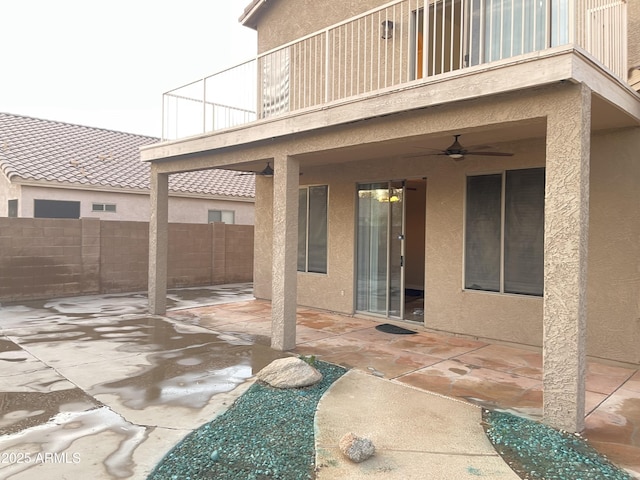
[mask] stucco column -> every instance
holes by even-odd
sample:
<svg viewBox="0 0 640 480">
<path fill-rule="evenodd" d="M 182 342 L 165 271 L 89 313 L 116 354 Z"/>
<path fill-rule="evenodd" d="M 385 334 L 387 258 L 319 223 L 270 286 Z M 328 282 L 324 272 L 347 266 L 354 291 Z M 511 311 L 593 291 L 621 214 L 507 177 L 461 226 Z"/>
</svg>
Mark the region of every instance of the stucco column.
<svg viewBox="0 0 640 480">
<path fill-rule="evenodd" d="M 543 351 L 543 421 L 551 426 L 572 432 L 578 432 L 584 429 L 586 361 L 586 314 L 587 262 L 589 213 L 589 184 L 591 105 L 591 92 L 586 86 L 576 85 L 568 91 L 563 101 L 554 105 L 554 111 L 547 118 L 546 177 L 545 199 Z"/>
<path fill-rule="evenodd" d="M 296 342 L 297 273 L 298 204 L 299 174 L 299 163 L 297 159 L 283 155 L 274 159 L 273 200 L 273 227 L 272 242 L 273 248 L 272 271 L 272 334 L 271 345 L 273 349 L 285 351 L 295 348 Z"/>
<path fill-rule="evenodd" d="M 168 234 L 168 174 L 158 173 L 155 165 L 152 163 L 150 182 L 151 186 L 150 197 L 151 214 L 149 228 L 149 271 L 148 288 L 149 310 L 152 315 L 164 315 L 166 311 Z"/>
</svg>

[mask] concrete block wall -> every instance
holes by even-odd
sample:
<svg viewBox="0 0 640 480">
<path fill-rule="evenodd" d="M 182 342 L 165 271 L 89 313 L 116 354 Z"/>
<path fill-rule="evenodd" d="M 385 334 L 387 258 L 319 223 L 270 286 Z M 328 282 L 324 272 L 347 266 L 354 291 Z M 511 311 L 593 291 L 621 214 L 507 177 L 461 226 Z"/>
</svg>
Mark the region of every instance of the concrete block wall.
<svg viewBox="0 0 640 480">
<path fill-rule="evenodd" d="M 251 225 L 242 225 L 228 226 L 224 224 L 215 224 L 220 226 L 219 228 L 224 231 L 225 244 L 224 257 L 226 263 L 224 268 L 226 283 L 236 283 L 246 281 L 245 278 L 253 278 L 254 227 Z"/>
<path fill-rule="evenodd" d="M 104 221 L 94 218 L 76 220 L 56 219 L 0 218 L 0 301 L 9 301 L 102 293 L 111 293 L 146 290 L 148 278 L 148 252 L 149 226 L 147 222 Z M 188 287 L 253 281 L 253 226 L 216 224 L 169 224 L 169 287 Z"/>
<path fill-rule="evenodd" d="M 212 224 L 169 224 L 169 248 L 167 279 L 168 287 L 185 287 L 195 285 L 207 285 L 212 283 L 212 229 L 214 228 Z M 219 280 L 224 281 L 224 277 Z"/>
<path fill-rule="evenodd" d="M 53 296 L 62 296 L 83 291 L 82 244 L 83 239 L 82 222 L 75 220 L 26 219 L 3 218 L 0 221 L 0 298 L 12 298 L 16 296 L 31 298 L 40 296 L 41 291 Z"/>
<path fill-rule="evenodd" d="M 149 227 L 148 222 L 107 221 L 102 222 L 100 247 L 101 251 L 100 271 L 101 275 L 101 291 L 106 292 L 121 292 L 145 290 L 148 279 L 148 261 Z"/>
</svg>

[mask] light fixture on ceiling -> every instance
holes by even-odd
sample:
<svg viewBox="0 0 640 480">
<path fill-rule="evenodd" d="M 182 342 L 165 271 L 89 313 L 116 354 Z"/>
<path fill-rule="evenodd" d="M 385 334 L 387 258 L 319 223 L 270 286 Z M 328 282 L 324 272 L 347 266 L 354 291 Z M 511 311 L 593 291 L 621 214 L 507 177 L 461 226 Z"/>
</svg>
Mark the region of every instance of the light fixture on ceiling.
<svg viewBox="0 0 640 480">
<path fill-rule="evenodd" d="M 259 171 L 257 171 L 238 173 L 237 175 L 241 176 L 244 175 L 256 175 L 268 177 L 273 177 L 274 171 L 269 162 L 268 161 L 266 166 L 263 170 Z"/>
<path fill-rule="evenodd" d="M 393 36 L 394 23 L 390 20 L 386 20 L 381 23 L 382 36 L 383 39 L 391 39 Z"/>
</svg>

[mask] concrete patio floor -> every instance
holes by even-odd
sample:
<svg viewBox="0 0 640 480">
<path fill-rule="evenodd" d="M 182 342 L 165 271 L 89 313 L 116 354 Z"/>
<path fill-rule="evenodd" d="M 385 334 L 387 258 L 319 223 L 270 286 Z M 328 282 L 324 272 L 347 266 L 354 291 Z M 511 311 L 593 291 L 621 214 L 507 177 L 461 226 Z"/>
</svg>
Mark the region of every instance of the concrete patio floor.
<svg viewBox="0 0 640 480">
<path fill-rule="evenodd" d="M 414 335 L 396 335 L 379 332 L 374 326 L 387 321 L 379 319 L 351 317 L 302 307 L 297 312 L 297 347 L 293 352 L 302 355 L 312 355 L 321 360 L 359 370 L 396 383 L 458 399 L 490 409 L 508 412 L 538 421 L 542 416 L 542 357 L 539 349 L 501 345 L 430 332 L 416 324 L 407 322 L 391 322 L 419 332 Z M 640 480 L 640 370 L 588 361 L 585 429 L 582 434 L 599 452 Z M 270 302 L 255 300 L 244 302 L 170 312 L 169 316 L 182 322 L 205 327 L 232 335 L 239 334 L 252 335 L 259 343 L 270 336 Z"/>
<path fill-rule="evenodd" d="M 215 417 L 249 386 L 251 377 L 263 366 L 282 355 L 267 347 L 270 334 L 270 303 L 253 299 L 250 284 L 170 291 L 167 317 L 156 317 L 146 314 L 146 296 L 139 294 L 80 297 L 0 306 L 0 456 L 0 478 L 30 479 L 43 478 L 146 478 L 158 461 L 189 432 Z M 374 329 L 381 322 L 299 307 L 296 352 L 353 368 L 396 384 L 453 397 L 477 405 L 540 419 L 542 400 L 540 351 L 435 334 L 412 324 L 400 324 L 419 332 L 414 335 L 391 335 Z M 590 362 L 587 383 L 587 411 L 585 437 L 602 453 L 640 479 L 640 373 L 633 369 Z"/>
</svg>

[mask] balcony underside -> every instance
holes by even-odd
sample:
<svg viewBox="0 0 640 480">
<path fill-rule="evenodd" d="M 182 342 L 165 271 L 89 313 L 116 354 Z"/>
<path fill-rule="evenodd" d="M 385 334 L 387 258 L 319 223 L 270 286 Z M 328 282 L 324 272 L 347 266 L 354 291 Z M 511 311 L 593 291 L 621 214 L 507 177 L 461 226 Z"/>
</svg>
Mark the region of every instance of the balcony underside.
<svg viewBox="0 0 640 480">
<path fill-rule="evenodd" d="M 267 119 L 224 130 L 161 143 L 142 149 L 141 156 L 143 161 L 157 162 L 159 170 L 169 173 L 210 168 L 258 169 L 284 147 L 287 154 L 303 156 L 309 161 L 321 149 L 312 138 L 331 134 L 334 154 L 313 162 L 341 162 L 366 158 L 415 154 L 417 146 L 433 148 L 445 148 L 451 133 L 466 133 L 466 144 L 509 142 L 525 138 L 545 137 L 545 117 L 534 118 L 528 109 L 492 112 L 482 119 L 481 108 L 505 98 L 534 97 L 537 90 L 559 88 L 564 83 L 584 83 L 593 91 L 592 130 L 597 131 L 631 127 L 640 125 L 640 105 L 637 92 L 604 70 L 579 49 L 560 47 L 515 60 L 511 59 L 441 75 L 426 82 L 413 83 Z M 375 137 L 339 135 L 347 126 L 368 121 L 383 122 L 390 116 L 412 115 L 419 111 L 428 112 L 434 120 L 420 124 L 413 123 L 400 130 L 376 131 Z M 469 112 L 468 116 L 458 113 L 458 118 L 437 120 L 440 111 L 449 118 L 450 111 Z M 471 138 L 472 130 L 476 130 L 477 138 Z M 465 120 L 474 117 L 473 125 Z"/>
</svg>

